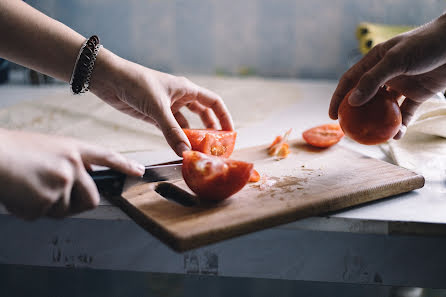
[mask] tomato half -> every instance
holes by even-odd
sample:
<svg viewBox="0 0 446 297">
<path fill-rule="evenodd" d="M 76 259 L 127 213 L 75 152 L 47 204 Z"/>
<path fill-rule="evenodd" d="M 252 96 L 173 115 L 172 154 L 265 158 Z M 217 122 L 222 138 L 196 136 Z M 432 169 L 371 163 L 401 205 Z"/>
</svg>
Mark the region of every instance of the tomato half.
<svg viewBox="0 0 446 297">
<path fill-rule="evenodd" d="M 339 124 L 327 124 L 319 126 L 304 131 L 302 135 L 304 140 L 309 144 L 316 147 L 324 148 L 329 147 L 339 142 L 343 138 L 344 134 Z"/>
<path fill-rule="evenodd" d="M 233 131 L 214 130 L 204 129 L 183 129 L 191 144 L 192 149 L 206 154 L 228 158 L 229 158 L 233 151 L 234 150 L 237 132 Z"/>
<path fill-rule="evenodd" d="M 184 180 L 191 190 L 200 198 L 206 200 L 222 200 L 227 198 L 234 194 L 243 188 L 250 178 L 254 165 L 250 163 L 212 156 L 195 151 L 185 151 L 183 154 L 183 161 L 182 172 Z"/>
</svg>

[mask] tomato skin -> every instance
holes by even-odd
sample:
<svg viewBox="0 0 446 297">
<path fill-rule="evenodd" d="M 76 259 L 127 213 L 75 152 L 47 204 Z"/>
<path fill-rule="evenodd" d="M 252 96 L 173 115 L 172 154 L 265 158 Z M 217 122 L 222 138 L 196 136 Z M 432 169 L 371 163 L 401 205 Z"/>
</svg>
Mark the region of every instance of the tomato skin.
<svg viewBox="0 0 446 297">
<path fill-rule="evenodd" d="M 351 106 L 348 102 L 348 98 L 352 91 L 347 94 L 341 103 L 338 112 L 339 122 L 342 129 L 347 136 L 361 144 L 370 145 L 380 144 L 394 137 L 399 131 L 402 121 L 402 115 L 397 100 L 399 95 L 389 91 L 382 86 L 378 91 L 374 98 L 362 106 L 356 107 Z"/>
<path fill-rule="evenodd" d="M 234 150 L 237 132 L 233 131 L 213 130 L 207 129 L 183 129 L 191 144 L 192 149 L 206 154 L 223 157 L 228 159 Z"/>
<path fill-rule="evenodd" d="M 252 171 L 248 182 L 258 182 L 260 179 L 260 175 L 257 170 L 253 169 Z"/>
<path fill-rule="evenodd" d="M 184 180 L 188 186 L 200 199 L 207 200 L 215 200 L 217 201 L 226 199 L 240 190 L 244 187 L 250 178 L 253 168 L 253 164 L 209 155 L 196 151 L 185 151 L 183 154 L 183 161 L 182 172 Z"/>
<path fill-rule="evenodd" d="M 322 148 L 326 148 L 331 146 L 339 142 L 343 138 L 344 134 L 339 125 L 340 124 L 326 124 L 320 126 L 314 127 L 303 132 L 302 136 L 305 141 L 309 144 L 316 147 Z"/>
</svg>

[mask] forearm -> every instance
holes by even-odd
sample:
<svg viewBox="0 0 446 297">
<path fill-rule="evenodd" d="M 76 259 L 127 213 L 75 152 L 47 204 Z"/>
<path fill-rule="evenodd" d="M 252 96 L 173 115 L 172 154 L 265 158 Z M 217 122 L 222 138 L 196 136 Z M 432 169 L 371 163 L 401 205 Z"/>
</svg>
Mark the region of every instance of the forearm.
<svg viewBox="0 0 446 297">
<path fill-rule="evenodd" d="M 18 64 L 25 66 L 61 80 L 68 82 L 70 80 L 72 71 L 80 48 L 85 38 L 73 30 L 61 23 L 43 14 L 22 1 L 18 0 L 0 0 L 0 35 L 2 39 L 0 43 L 0 56 Z"/>
</svg>

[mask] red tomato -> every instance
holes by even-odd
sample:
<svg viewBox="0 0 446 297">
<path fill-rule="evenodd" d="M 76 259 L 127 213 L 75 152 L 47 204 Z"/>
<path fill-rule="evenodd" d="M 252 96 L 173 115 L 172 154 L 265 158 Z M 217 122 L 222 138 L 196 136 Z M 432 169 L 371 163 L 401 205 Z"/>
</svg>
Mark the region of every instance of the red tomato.
<svg viewBox="0 0 446 297">
<path fill-rule="evenodd" d="M 183 161 L 182 172 L 184 180 L 189 187 L 199 198 L 207 200 L 223 200 L 234 194 L 243 188 L 250 178 L 253 168 L 253 164 L 245 162 L 212 156 L 195 151 L 185 151 L 183 154 Z"/>
<path fill-rule="evenodd" d="M 397 100 L 399 96 L 397 93 L 389 91 L 383 86 L 378 91 L 374 98 L 362 106 L 356 107 L 351 106 L 348 102 L 348 97 L 352 91 L 349 92 L 341 103 L 338 112 L 339 122 L 344 133 L 349 137 L 362 144 L 371 145 L 382 143 L 394 137 L 399 131 L 402 121 L 402 115 Z"/>
<path fill-rule="evenodd" d="M 260 175 L 257 170 L 253 169 L 249 179 L 249 182 L 258 182 L 260 179 Z"/>
<path fill-rule="evenodd" d="M 318 126 L 305 131 L 304 131 L 302 135 L 304 140 L 309 144 L 316 147 L 324 148 L 329 147 L 335 144 L 341 140 L 344 134 L 339 125 L 337 124 L 326 124 L 324 125 Z"/>
<path fill-rule="evenodd" d="M 237 133 L 238 132 L 232 131 L 213 130 L 205 129 L 183 129 L 191 144 L 192 149 L 206 154 L 228 158 L 232 153 L 234 149 Z"/>
</svg>

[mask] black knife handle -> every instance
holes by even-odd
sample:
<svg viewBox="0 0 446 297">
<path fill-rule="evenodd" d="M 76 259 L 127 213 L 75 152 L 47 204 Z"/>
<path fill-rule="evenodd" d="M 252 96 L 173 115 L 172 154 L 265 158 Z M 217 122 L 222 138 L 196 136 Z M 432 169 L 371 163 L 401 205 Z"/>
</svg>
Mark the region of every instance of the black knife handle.
<svg viewBox="0 0 446 297">
<path fill-rule="evenodd" d="M 108 170 L 90 171 L 89 173 L 96 185 L 98 189 L 99 193 L 106 195 L 120 195 L 122 192 L 126 175 L 120 172 L 110 169 L 106 169 Z"/>
</svg>

